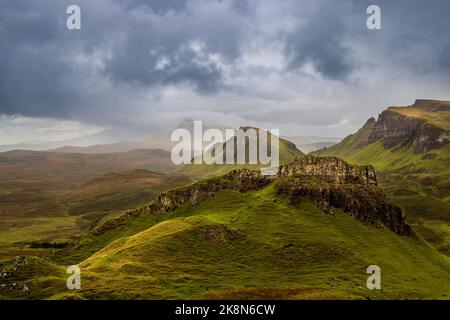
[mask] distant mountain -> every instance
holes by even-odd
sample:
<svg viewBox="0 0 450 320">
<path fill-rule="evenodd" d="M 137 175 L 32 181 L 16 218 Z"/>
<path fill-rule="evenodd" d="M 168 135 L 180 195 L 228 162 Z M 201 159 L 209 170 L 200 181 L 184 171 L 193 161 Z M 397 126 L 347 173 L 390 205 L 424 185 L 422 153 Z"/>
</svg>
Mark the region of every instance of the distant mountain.
<svg viewBox="0 0 450 320">
<path fill-rule="evenodd" d="M 321 149 L 330 147 L 336 144 L 336 142 L 315 142 L 317 143 L 313 143 L 297 145 L 297 148 L 304 153 L 307 154 Z"/>
<path fill-rule="evenodd" d="M 100 144 L 88 146 L 76 146 L 66 145 L 62 147 L 57 148 L 51 151 L 55 152 L 64 153 L 83 153 L 90 154 L 113 153 L 119 153 L 126 152 L 137 149 L 160 149 L 168 151 L 172 148 L 172 143 L 170 140 L 170 136 L 167 132 L 167 134 L 158 134 L 150 137 L 146 139 L 138 140 L 125 141 L 109 144 Z"/>
<path fill-rule="evenodd" d="M 339 137 L 333 137 L 311 136 L 286 136 L 285 139 L 290 141 L 294 143 L 299 150 L 306 154 L 327 147 L 329 147 L 341 141 L 343 139 Z"/>
<path fill-rule="evenodd" d="M 317 136 L 286 136 L 284 138 L 296 144 L 297 146 L 302 145 L 325 142 L 332 142 L 337 143 L 343 139 L 341 137 L 337 137 Z"/>
<path fill-rule="evenodd" d="M 27 150 L 40 151 L 45 150 L 47 149 L 45 145 L 44 144 L 36 143 L 35 144 L 31 143 L 22 143 L 20 144 L 0 145 L 0 153 L 15 150 Z"/>
<path fill-rule="evenodd" d="M 6 145 L 0 145 L 0 152 L 12 151 L 17 150 L 40 151 L 46 151 L 67 146 L 75 146 L 84 147 L 92 145 L 107 144 L 115 143 L 118 139 L 123 140 L 128 136 L 130 136 L 130 133 L 120 132 L 115 131 L 108 129 L 100 132 L 88 135 L 78 138 L 68 140 L 56 141 L 51 141 L 31 142 L 18 144 Z"/>
<path fill-rule="evenodd" d="M 53 150 L 54 152 L 71 153 L 110 153 L 125 152 L 137 149 L 160 149 L 170 151 L 177 142 L 171 141 L 171 135 L 174 130 L 180 128 L 186 129 L 193 133 L 194 124 L 194 120 L 185 119 L 178 126 L 169 131 L 155 134 L 143 139 L 125 141 L 109 144 L 99 144 L 81 147 L 77 146 L 73 146 L 69 144 Z M 205 123 L 203 123 L 203 130 L 206 130 L 210 128 L 215 128 L 224 131 L 223 127 Z"/>
<path fill-rule="evenodd" d="M 358 132 L 347 137 L 339 143 L 331 147 L 313 153 L 320 156 L 336 156 L 358 164 L 371 164 L 379 171 L 381 185 L 393 199 L 403 207 L 408 215 L 410 221 L 423 237 L 430 241 L 443 253 L 450 255 L 450 202 L 450 102 L 433 100 L 416 100 L 413 105 L 404 107 L 390 107 L 381 113 L 377 119 L 371 118 L 366 123 Z"/>
<path fill-rule="evenodd" d="M 179 173 L 198 179 L 209 177 L 222 175 L 233 170 L 245 168 L 258 169 L 262 166 L 259 164 L 248 164 L 249 155 L 252 151 L 254 155 L 257 154 L 258 149 L 254 149 L 253 145 L 259 145 L 259 136 L 255 139 L 251 138 L 247 141 L 245 148 L 245 156 L 247 160 L 246 164 L 190 164 L 185 165 L 180 169 Z M 297 149 L 294 143 L 283 138 L 279 138 L 279 156 L 280 164 L 291 162 L 296 158 L 304 156 L 304 153 Z M 224 143 L 219 143 L 215 150 L 220 150 L 221 156 L 224 160 L 225 163 L 227 143 L 233 143 L 235 147 L 234 154 L 235 163 L 237 163 L 237 147 L 238 149 L 236 138 L 234 138 L 234 144 L 231 140 Z M 263 129 L 248 127 L 241 127 L 245 131 L 248 129 L 254 129 L 256 133 Z M 211 156 L 206 151 L 202 156 L 204 159 Z M 271 137 L 271 133 L 267 136 Z M 243 146 L 238 146 L 242 148 Z"/>
</svg>

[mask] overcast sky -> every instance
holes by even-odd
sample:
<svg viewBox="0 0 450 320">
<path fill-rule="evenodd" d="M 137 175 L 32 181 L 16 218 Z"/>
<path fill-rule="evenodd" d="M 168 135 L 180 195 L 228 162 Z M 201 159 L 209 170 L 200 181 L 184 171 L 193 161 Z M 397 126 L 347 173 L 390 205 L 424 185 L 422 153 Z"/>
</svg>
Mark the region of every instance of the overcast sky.
<svg viewBox="0 0 450 320">
<path fill-rule="evenodd" d="M 389 105 L 408 105 L 418 98 L 450 99 L 450 0 L 391 0 L 387 1 L 341 0 L 260 0 L 70 0 L 0 0 L 0 145 L 33 140 L 54 140 L 72 138 L 109 128 L 114 132 L 167 130 L 186 118 L 206 120 L 228 126 L 255 125 L 266 128 L 279 128 L 282 135 L 304 135 L 343 136 L 357 130 L 370 116 L 375 116 Z M 81 7 L 82 30 L 67 30 L 66 25 L 66 7 L 75 3 Z M 382 30 L 369 30 L 366 26 L 368 4 L 379 4 L 382 15 Z"/>
</svg>

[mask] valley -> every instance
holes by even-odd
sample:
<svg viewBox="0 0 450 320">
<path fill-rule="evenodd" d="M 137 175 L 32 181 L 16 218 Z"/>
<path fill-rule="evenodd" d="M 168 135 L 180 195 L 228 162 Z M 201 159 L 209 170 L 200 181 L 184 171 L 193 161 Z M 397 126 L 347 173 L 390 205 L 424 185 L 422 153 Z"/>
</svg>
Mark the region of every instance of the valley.
<svg viewBox="0 0 450 320">
<path fill-rule="evenodd" d="M 135 207 L 148 201 L 151 197 L 169 187 L 181 185 L 190 182 L 189 178 L 176 175 L 170 177 L 165 174 L 144 170 L 153 169 L 168 173 L 175 171 L 177 167 L 170 163 L 170 153 L 162 150 L 136 150 L 131 152 L 116 154 L 87 155 L 83 154 L 62 154 L 49 152 L 15 151 L 0 153 L 0 258 L 13 257 L 20 253 L 34 253 L 38 255 L 46 255 L 48 250 L 41 250 L 42 245 L 67 243 L 110 216 L 116 214 L 118 210 Z"/>
</svg>

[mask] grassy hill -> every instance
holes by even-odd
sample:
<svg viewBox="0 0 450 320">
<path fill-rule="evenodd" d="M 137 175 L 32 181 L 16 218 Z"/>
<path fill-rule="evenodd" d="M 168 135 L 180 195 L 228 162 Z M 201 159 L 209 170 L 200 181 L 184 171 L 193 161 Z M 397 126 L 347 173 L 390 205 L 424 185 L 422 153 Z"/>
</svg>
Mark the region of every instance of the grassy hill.
<svg viewBox="0 0 450 320">
<path fill-rule="evenodd" d="M 401 142 L 396 145 L 387 147 L 384 138 L 371 138 L 377 127 L 387 131 L 391 130 L 393 134 L 408 134 L 404 127 L 400 127 L 402 122 L 395 118 L 399 125 L 400 129 L 391 123 L 378 125 L 375 119 L 370 119 L 358 132 L 347 137 L 338 144 L 313 154 L 321 156 L 337 156 L 355 164 L 365 165 L 369 164 L 375 167 L 379 173 L 379 180 L 382 187 L 395 202 L 402 206 L 408 216 L 408 220 L 421 235 L 436 246 L 443 253 L 450 256 L 450 144 L 442 144 L 425 152 L 416 152 L 416 141 L 421 141 L 417 137 L 422 130 L 437 130 L 433 128 L 440 128 L 441 135 L 445 135 L 445 130 L 449 125 L 450 103 L 441 101 L 419 100 L 411 107 L 392 107 L 387 110 L 387 114 L 394 113 L 413 121 L 419 125 L 407 140 L 403 136 Z M 392 134 L 388 138 L 392 140 Z M 441 139 L 438 135 L 437 139 Z"/>
<path fill-rule="evenodd" d="M 210 165 L 202 163 L 204 164 L 191 164 L 185 165 L 177 172 L 179 173 L 193 178 L 194 179 L 201 179 L 210 177 L 223 175 L 233 170 L 246 168 L 255 170 L 260 168 L 260 165 L 250 164 L 214 164 Z M 304 155 L 301 151 L 297 149 L 296 145 L 292 142 L 282 138 L 279 138 L 279 150 L 280 164 L 288 163 L 292 161 L 296 158 Z M 249 152 L 256 152 L 253 148 L 249 147 L 249 142 L 247 142 L 246 149 L 246 153 L 247 160 Z M 225 150 L 228 142 L 219 145 L 219 149 Z M 237 146 L 235 146 L 235 150 L 234 157 L 236 158 L 237 151 L 236 150 Z M 257 128 L 252 128 L 259 132 Z"/>
<path fill-rule="evenodd" d="M 418 107 L 390 107 L 388 110 L 398 113 L 407 117 L 419 119 L 423 120 L 431 124 L 446 130 L 450 130 L 450 110 L 435 111 L 428 111 Z M 450 109 L 450 103 L 448 108 Z"/>
<path fill-rule="evenodd" d="M 104 230 L 97 236 L 92 234 L 91 241 L 75 250 L 68 250 L 63 261 L 45 266 L 45 270 L 54 270 L 51 276 L 47 273 L 35 274 L 31 270 L 39 270 L 50 262 L 43 260 L 34 261 L 30 267 L 23 266 L 15 277 L 27 284 L 31 290 L 27 298 L 150 299 L 194 299 L 199 298 L 262 299 L 427 299 L 432 298 L 449 299 L 450 260 L 421 239 L 412 235 L 401 236 L 385 228 L 380 228 L 360 222 L 340 210 L 335 210 L 333 215 L 325 214 L 306 198 L 295 205 L 290 205 L 285 197 L 277 193 L 272 184 L 260 190 L 243 193 L 225 190 L 196 206 L 184 205 L 169 214 L 143 215 L 128 218 L 119 226 Z M 66 265 L 78 263 L 82 269 L 82 290 L 70 291 L 65 289 L 65 281 L 58 265 Z M 366 268 L 372 264 L 380 265 L 382 272 L 382 290 L 367 290 L 366 285 L 367 276 Z M 2 290 L 0 297 L 23 297 L 13 291 Z M 24 274 L 33 274 L 33 280 L 27 280 Z M 100 246 L 101 237 L 110 239 Z"/>
<path fill-rule="evenodd" d="M 311 153 L 315 155 L 326 156 L 335 156 L 346 160 L 350 157 L 356 152 L 367 146 L 369 143 L 369 137 L 375 125 L 375 119 L 371 118 L 354 134 L 352 134 L 346 137 L 339 143 L 327 148 L 324 148 L 315 152 Z"/>
</svg>

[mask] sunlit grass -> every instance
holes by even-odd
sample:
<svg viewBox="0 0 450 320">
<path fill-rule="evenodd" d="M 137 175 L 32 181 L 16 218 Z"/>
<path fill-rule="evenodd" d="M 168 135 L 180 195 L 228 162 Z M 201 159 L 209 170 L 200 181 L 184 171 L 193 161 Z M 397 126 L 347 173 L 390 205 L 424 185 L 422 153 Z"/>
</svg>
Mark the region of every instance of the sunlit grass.
<svg viewBox="0 0 450 320">
<path fill-rule="evenodd" d="M 357 299 L 389 299 L 393 298 L 410 299 L 449 298 L 450 286 L 450 261 L 421 239 L 413 236 L 400 236 L 386 229 L 364 224 L 339 210 L 334 210 L 334 215 L 327 215 L 306 199 L 297 206 L 288 205 L 286 199 L 277 195 L 273 187 L 269 186 L 257 192 L 241 193 L 222 190 L 212 198 L 197 206 L 183 206 L 172 213 L 136 218 L 121 226 L 122 232 L 112 229 L 99 237 L 109 237 L 110 245 L 106 244 L 104 240 L 96 238 L 77 249 L 89 254 L 68 250 L 65 265 L 70 260 L 75 264 L 80 264 L 84 274 L 82 290 L 72 293 L 52 288 L 50 298 L 78 298 L 101 299 L 109 298 L 126 299 L 134 298 L 149 299 L 243 298 L 306 299 L 310 298 Z M 371 264 L 380 265 L 382 272 L 382 291 L 366 289 L 367 267 Z M 138 232 L 137 218 L 142 229 Z M 93 246 L 96 252 L 90 255 Z"/>
</svg>

